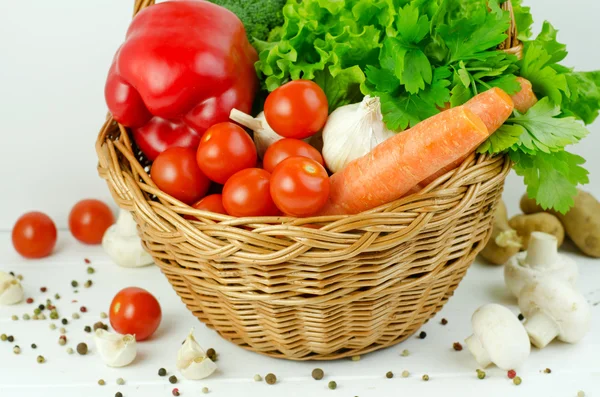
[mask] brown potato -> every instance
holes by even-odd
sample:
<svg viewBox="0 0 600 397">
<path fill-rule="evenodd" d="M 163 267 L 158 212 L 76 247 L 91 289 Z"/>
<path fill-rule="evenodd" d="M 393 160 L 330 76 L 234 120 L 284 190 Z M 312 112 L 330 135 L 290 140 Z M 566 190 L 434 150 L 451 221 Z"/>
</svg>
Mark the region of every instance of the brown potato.
<svg viewBox="0 0 600 397">
<path fill-rule="evenodd" d="M 521 240 L 516 231 L 509 226 L 507 218 L 507 211 L 504 202 L 500 201 L 496 209 L 494 216 L 493 231 L 490 239 L 482 251 L 480 252 L 481 256 L 491 263 L 497 265 L 502 265 L 508 261 L 508 259 L 520 251 L 521 245 Z"/>
<path fill-rule="evenodd" d="M 518 234 L 522 239 L 522 249 L 527 250 L 529 241 L 532 232 L 542 232 L 554 235 L 557 239 L 558 248 L 563 244 L 565 232 L 563 225 L 557 217 L 549 213 L 543 212 L 525 215 L 519 215 L 515 216 L 508 221 L 510 227 L 516 230 Z"/>
<path fill-rule="evenodd" d="M 600 203 L 590 194 L 580 190 L 574 200 L 574 207 L 565 215 L 552 211 L 547 211 L 553 214 L 563 223 L 566 233 L 578 248 L 585 254 L 592 257 L 600 258 Z M 528 214 L 535 213 L 544 211 L 533 200 L 524 195 L 520 203 L 522 211 Z"/>
</svg>

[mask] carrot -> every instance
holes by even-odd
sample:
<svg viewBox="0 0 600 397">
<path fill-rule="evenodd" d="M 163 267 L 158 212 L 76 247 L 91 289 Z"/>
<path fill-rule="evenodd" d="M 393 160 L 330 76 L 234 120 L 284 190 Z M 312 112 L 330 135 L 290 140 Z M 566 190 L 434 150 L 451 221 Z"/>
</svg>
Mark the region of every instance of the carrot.
<svg viewBox="0 0 600 397">
<path fill-rule="evenodd" d="M 514 103 L 515 109 L 521 113 L 525 113 L 539 101 L 533 91 L 531 82 L 526 79 L 521 77 L 517 77 L 517 81 L 521 84 L 521 90 L 512 96 L 513 101 Z"/>
<path fill-rule="evenodd" d="M 482 119 L 491 134 L 501 127 L 505 121 L 509 118 L 512 113 L 514 108 L 514 104 L 510 96 L 500 88 L 495 87 L 477 95 L 463 105 L 472 111 Z"/>
<path fill-rule="evenodd" d="M 368 154 L 355 160 L 330 178 L 330 198 L 320 215 L 356 214 L 400 198 L 420 182 L 438 170 L 471 152 L 489 136 L 489 132 L 482 120 L 466 107 L 460 106 L 440 113 L 419 123 L 410 129 L 387 140 L 377 146 Z"/>
</svg>

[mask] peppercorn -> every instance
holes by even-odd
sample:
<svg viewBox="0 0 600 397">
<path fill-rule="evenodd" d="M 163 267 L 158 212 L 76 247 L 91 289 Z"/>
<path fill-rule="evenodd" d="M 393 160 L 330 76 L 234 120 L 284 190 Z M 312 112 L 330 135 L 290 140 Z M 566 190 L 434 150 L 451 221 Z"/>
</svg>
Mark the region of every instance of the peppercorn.
<svg viewBox="0 0 600 397">
<path fill-rule="evenodd" d="M 427 335 L 425 331 L 421 331 L 418 337 L 421 339 L 425 339 Z"/>
<path fill-rule="evenodd" d="M 37 362 L 40 363 L 40 364 L 45 362 L 45 358 L 43 356 L 39 355 L 38 357 L 37 355 Z"/>
<path fill-rule="evenodd" d="M 20 274 L 15 277 L 20 281 L 24 280 L 23 279 L 23 276 Z"/>
<path fill-rule="evenodd" d="M 429 375 L 426 374 L 422 376 L 422 380 L 425 381 L 429 381 Z"/>
<path fill-rule="evenodd" d="M 78 282 L 75 280 L 74 279 L 71 283 L 71 286 L 75 288 L 76 287 L 78 286 Z"/>
<path fill-rule="evenodd" d="M 93 284 L 92 280 L 87 280 L 84 285 L 85 288 L 90 288 L 92 285 Z"/>
<path fill-rule="evenodd" d="M 516 385 L 520 385 L 522 383 L 522 379 L 518 376 L 513 379 L 513 383 Z"/>
<path fill-rule="evenodd" d="M 117 392 L 115 395 L 115 397 L 123 397 L 123 394 L 121 392 Z"/>
<path fill-rule="evenodd" d="M 523 321 L 524 319 L 524 315 L 520 313 L 519 312 L 518 319 L 519 321 Z"/>
<path fill-rule="evenodd" d="M 91 263 L 90 259 L 86 258 L 84 258 L 84 263 L 89 264 Z"/>
<path fill-rule="evenodd" d="M 80 312 L 85 313 L 87 312 L 87 308 L 85 306 L 81 306 L 80 308 Z"/>
<path fill-rule="evenodd" d="M 19 346 L 17 345 L 18 346 L 14 346 L 13 350 L 14 354 L 18 354 L 16 355 L 20 354 L 21 350 Z"/>
<path fill-rule="evenodd" d="M 88 267 L 87 269 L 87 273 L 89 274 L 93 274 L 95 273 L 95 269 L 92 267 Z"/>
<path fill-rule="evenodd" d="M 444 318 L 442 318 L 441 323 L 442 325 L 446 325 L 448 324 L 448 320 Z"/>
<path fill-rule="evenodd" d="M 409 371 L 405 370 L 402 373 L 402 377 L 405 378 L 409 377 L 410 375 Z"/>
<path fill-rule="evenodd" d="M 104 386 L 105 385 L 105 381 L 103 379 L 99 379 L 98 382 L 98 383 L 100 386 Z"/>
<path fill-rule="evenodd" d="M 168 379 L 171 384 L 176 384 L 178 381 L 177 377 L 174 375 L 173 375 L 168 378 Z"/>
<path fill-rule="evenodd" d="M 323 370 L 319 368 L 315 368 L 312 372 L 311 376 L 312 374 L 313 379 L 318 380 L 319 380 L 323 379 L 324 375 L 324 371 Z"/>
<path fill-rule="evenodd" d="M 62 335 L 59 338 L 59 342 L 58 340 L 59 345 L 63 346 L 67 344 L 66 336 Z"/>
<path fill-rule="evenodd" d="M 263 381 L 262 380 L 262 376 L 258 374 L 257 373 L 254 377 L 254 381 L 257 382 Z"/>
<path fill-rule="evenodd" d="M 9 342 L 13 342 L 14 341 L 14 337 L 11 335 L 10 334 L 7 338 L 7 339 Z"/>
<path fill-rule="evenodd" d="M 22 319 L 28 321 L 26 320 L 30 320 L 30 316 L 27 314 L 23 314 Z"/>
<path fill-rule="evenodd" d="M 61 322 L 63 325 L 67 325 L 68 324 L 68 320 L 65 318 L 64 317 L 61 321 Z"/>
<path fill-rule="evenodd" d="M 406 357 L 409 356 L 410 352 L 408 351 L 410 350 L 404 349 L 401 354 L 402 357 Z"/>
<path fill-rule="evenodd" d="M 34 342 L 31 346 L 32 349 L 36 349 L 37 347 L 37 346 Z"/>
<path fill-rule="evenodd" d="M 39 315 L 35 314 L 30 318 L 34 320 L 39 320 Z M 25 320 L 25 315 L 24 318 Z"/>
<path fill-rule="evenodd" d="M 59 294 L 57 292 L 54 297 L 56 298 L 54 299 L 58 299 L 57 300 L 61 298 Z"/>
<path fill-rule="evenodd" d="M 161 367 L 158 371 L 158 375 L 162 377 L 163 376 L 165 376 L 167 372 L 166 369 L 162 368 Z"/>
<path fill-rule="evenodd" d="M 546 368 L 545 370 L 544 368 L 544 373 L 549 374 L 552 372 L 550 368 Z"/>
<path fill-rule="evenodd" d="M 106 313 L 105 312 L 101 312 L 100 314 L 100 318 L 105 319 L 108 317 Z"/>
<path fill-rule="evenodd" d="M 42 293 L 45 293 L 47 290 L 47 288 L 45 287 L 41 287 L 40 289 Z"/>
<path fill-rule="evenodd" d="M 477 376 L 480 379 L 484 379 L 486 377 L 486 373 L 483 371 L 478 369 L 476 370 Z"/>
<path fill-rule="evenodd" d="M 209 389 L 207 387 L 203 387 L 201 390 L 203 394 L 205 394 L 209 393 Z"/>
<path fill-rule="evenodd" d="M 453 345 L 453 349 L 456 351 L 462 351 L 463 347 L 462 347 L 461 343 L 458 342 L 454 342 Z"/>
<path fill-rule="evenodd" d="M 206 352 L 206 356 L 212 360 L 212 361 L 216 361 L 217 359 L 217 355 L 216 351 L 212 348 L 209 348 Z"/>
<path fill-rule="evenodd" d="M 79 314 L 75 312 L 75 313 L 72 314 L 72 318 L 76 320 L 79 319 L 80 319 L 80 315 Z"/>
<path fill-rule="evenodd" d="M 77 352 L 81 355 L 86 355 L 88 352 L 88 348 L 87 344 L 83 343 L 79 343 L 76 348 Z"/>
<path fill-rule="evenodd" d="M 62 326 L 59 330 L 59 331 L 62 335 L 66 334 L 66 329 L 63 327 Z"/>
<path fill-rule="evenodd" d="M 93 330 L 96 331 L 97 329 L 101 329 L 108 330 L 108 326 L 105 324 L 101 322 L 96 322 L 93 326 Z"/>
<path fill-rule="evenodd" d="M 31 298 L 27 298 L 26 303 L 28 304 L 32 304 L 34 302 L 33 298 L 29 297 Z"/>
<path fill-rule="evenodd" d="M 0 336 L 0 340 L 2 341 L 6 341 L 8 338 L 6 334 L 1 334 Z"/>
<path fill-rule="evenodd" d="M 50 314 L 50 318 L 55 320 L 59 318 L 58 312 L 54 309 L 53 309 Z"/>
<path fill-rule="evenodd" d="M 12 271 L 10 271 L 9 274 L 14 277 L 15 275 L 16 274 Z"/>
<path fill-rule="evenodd" d="M 18 316 L 16 315 L 12 315 L 11 318 L 13 321 L 17 321 L 18 320 Z"/>
<path fill-rule="evenodd" d="M 512 370 L 509 370 L 507 373 L 508 378 L 510 379 L 514 379 L 516 375 L 516 371 Z"/>
<path fill-rule="evenodd" d="M 91 333 L 91 327 L 89 326 L 85 326 L 84 329 L 85 332 L 87 333 Z"/>
<path fill-rule="evenodd" d="M 335 390 L 337 387 L 337 383 L 334 381 L 330 381 L 328 384 L 328 388 L 331 390 Z"/>
<path fill-rule="evenodd" d="M 270 373 L 266 375 L 265 380 L 267 384 L 272 385 L 276 383 L 277 381 L 277 379 L 275 375 L 271 373 Z"/>
<path fill-rule="evenodd" d="M 577 397 L 585 397 L 585 392 L 580 390 L 579 392 L 578 390 Z"/>
<path fill-rule="evenodd" d="M 50 323 L 49 327 L 51 330 L 55 330 L 56 329 L 56 325 L 54 323 Z"/>
<path fill-rule="evenodd" d="M 73 349 L 69 347 L 69 348 L 66 349 L 66 352 L 71 355 L 72 354 L 74 354 L 74 350 Z"/>
<path fill-rule="evenodd" d="M 176 388 L 174 388 L 172 392 L 173 396 L 180 396 L 180 393 L 178 389 Z"/>
<path fill-rule="evenodd" d="M 386 374 L 386 378 L 390 379 L 394 377 L 394 375 L 392 371 L 388 371 Z"/>
<path fill-rule="evenodd" d="M 118 378 L 116 381 L 117 385 L 123 385 L 125 384 L 125 380 L 122 378 Z"/>
</svg>

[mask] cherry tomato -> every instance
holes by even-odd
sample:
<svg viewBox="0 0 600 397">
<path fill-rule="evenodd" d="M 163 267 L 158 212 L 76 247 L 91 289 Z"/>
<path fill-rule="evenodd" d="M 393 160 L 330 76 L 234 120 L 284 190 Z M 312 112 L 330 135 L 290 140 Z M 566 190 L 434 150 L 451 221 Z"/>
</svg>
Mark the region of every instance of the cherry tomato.
<svg viewBox="0 0 600 397">
<path fill-rule="evenodd" d="M 316 214 L 326 203 L 329 196 L 330 186 L 329 177 L 326 171 L 322 165 L 311 159 L 302 157 L 291 157 L 280 163 L 275 169 L 271 178 L 271 195 L 278 208 L 286 214 L 297 217 L 304 217 Z"/>
<path fill-rule="evenodd" d="M 87 244 L 100 244 L 105 232 L 115 221 L 114 216 L 110 208 L 104 202 L 93 199 L 88 199 L 78 202 L 72 209 L 69 216 L 69 227 L 72 234 L 78 241 Z"/>
<path fill-rule="evenodd" d="M 197 152 L 197 163 L 201 170 L 212 180 L 218 183 L 223 184 L 234 174 L 244 169 L 255 167 L 257 160 L 257 153 L 253 140 L 245 130 L 233 123 L 226 122 L 214 125 L 206 131 L 200 142 Z"/>
<path fill-rule="evenodd" d="M 142 341 L 150 337 L 156 330 L 161 322 L 162 314 L 160 304 L 154 296 L 144 289 L 135 287 L 129 287 L 118 292 L 111 302 L 109 316 L 111 325 L 115 331 L 121 334 L 130 334 L 135 335 L 137 341 Z"/>
<path fill-rule="evenodd" d="M 230 178 L 225 185 L 223 191 L 223 204 L 228 213 L 233 216 L 240 217 L 263 216 L 271 216 L 279 213 L 270 195 L 270 181 L 271 174 L 264 170 L 255 168 L 243 170 L 237 173 Z"/>
<path fill-rule="evenodd" d="M 326 95 L 320 87 L 314 82 L 307 80 L 294 80 L 274 90 L 267 98 L 264 107 L 265 118 L 269 126 L 278 134 L 284 137 L 289 138 L 303 139 L 312 136 L 323 128 L 328 116 L 328 103 Z"/>
<path fill-rule="evenodd" d="M 307 143 L 303 141 L 295 139 L 282 139 L 272 144 L 265 153 L 263 161 L 264 169 L 272 173 L 277 165 L 287 158 L 294 157 L 306 157 L 314 160 L 323 166 L 324 166 L 324 161 L 320 152 L 316 149 Z"/>
<path fill-rule="evenodd" d="M 21 216 L 15 224 L 12 230 L 12 242 L 15 249 L 22 257 L 33 259 L 46 257 L 50 255 L 55 246 L 57 239 L 57 230 L 55 225 L 51 218 L 45 214 L 40 212 L 30 212 Z"/>
<path fill-rule="evenodd" d="M 179 200 L 187 204 L 194 203 L 205 195 L 208 190 L 210 185 L 210 181 L 199 168 L 196 162 L 195 152 L 192 148 L 173 147 L 161 153 L 154 162 L 151 169 L 151 175 L 152 179 L 161 190 Z"/>
<path fill-rule="evenodd" d="M 200 210 L 222 214 L 226 215 L 228 214 L 226 210 L 223 205 L 223 198 L 222 194 L 214 194 L 207 196 L 192 205 L 193 208 Z M 188 219 L 195 220 L 196 218 L 190 215 L 186 215 L 185 218 Z"/>
</svg>

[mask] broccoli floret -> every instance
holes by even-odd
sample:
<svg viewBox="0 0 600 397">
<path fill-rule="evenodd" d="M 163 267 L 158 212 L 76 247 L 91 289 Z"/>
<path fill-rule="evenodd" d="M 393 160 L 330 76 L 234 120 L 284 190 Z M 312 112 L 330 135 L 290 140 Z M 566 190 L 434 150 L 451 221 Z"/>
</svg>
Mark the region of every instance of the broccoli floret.
<svg viewBox="0 0 600 397">
<path fill-rule="evenodd" d="M 208 0 L 213 3 L 224 7 L 235 13 L 243 23 L 246 29 L 247 34 L 250 40 L 256 39 L 261 40 L 267 40 L 270 31 L 277 26 L 283 25 L 284 21 L 282 10 L 287 0 Z"/>
</svg>

